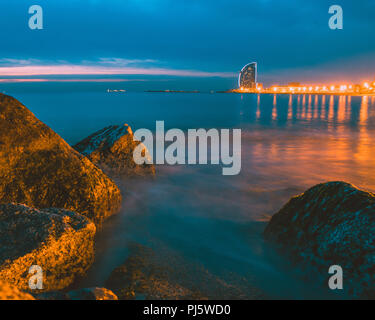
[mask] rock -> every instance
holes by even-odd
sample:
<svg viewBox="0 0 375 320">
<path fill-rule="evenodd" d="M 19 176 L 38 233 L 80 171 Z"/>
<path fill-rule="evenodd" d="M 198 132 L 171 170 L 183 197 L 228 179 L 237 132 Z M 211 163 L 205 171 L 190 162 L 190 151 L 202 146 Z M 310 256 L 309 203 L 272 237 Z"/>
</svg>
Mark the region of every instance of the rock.
<svg viewBox="0 0 375 320">
<path fill-rule="evenodd" d="M 34 297 L 27 293 L 22 292 L 16 287 L 4 281 L 0 280 L 0 300 L 35 300 Z"/>
<path fill-rule="evenodd" d="M 120 300 L 143 300 L 147 299 L 168 300 L 205 300 L 264 299 L 269 298 L 250 281 L 241 276 L 234 275 L 231 269 L 223 272 L 218 270 L 214 273 L 203 264 L 197 261 L 188 258 L 182 253 L 157 240 L 151 240 L 147 246 L 136 243 L 128 244 L 129 254 L 124 263 L 113 271 L 106 282 L 105 286 L 113 291 L 117 295 Z"/>
<path fill-rule="evenodd" d="M 82 214 L 91 219 L 98 225 L 106 218 L 119 210 L 121 203 L 121 194 L 115 183 L 87 159 L 72 148 L 56 133 L 40 121 L 24 106 L 12 97 L 0 94 L 0 203 L 22 203 L 37 208 L 62 208 Z"/>
<path fill-rule="evenodd" d="M 51 292 L 46 292 L 38 293 L 40 292 L 33 293 L 36 300 L 44 300 L 49 301 L 49 300 L 53 301 L 58 300 L 70 300 L 68 293 L 61 291 L 49 291 Z"/>
<path fill-rule="evenodd" d="M 201 294 L 188 289 L 179 284 L 175 281 L 171 280 L 168 275 L 170 271 L 169 268 L 154 262 L 155 252 L 151 249 L 142 245 L 137 244 L 132 246 L 130 255 L 123 265 L 115 269 L 111 274 L 106 283 L 106 287 L 110 288 L 121 300 L 156 300 L 162 300 L 201 299 Z"/>
<path fill-rule="evenodd" d="M 118 300 L 117 296 L 110 290 L 105 288 L 94 287 L 92 288 L 86 288 L 70 291 L 65 293 L 60 291 L 42 293 L 34 296 L 39 300 Z"/>
<path fill-rule="evenodd" d="M 131 128 L 126 124 L 122 126 L 113 125 L 97 131 L 74 146 L 77 151 L 89 158 L 92 162 L 103 170 L 107 174 L 112 177 L 144 176 L 149 175 L 155 175 L 155 169 L 153 165 L 149 164 L 139 165 L 134 162 L 133 157 L 133 150 L 142 142 L 135 141 Z M 149 154 L 145 146 L 144 151 L 146 155 Z"/>
<path fill-rule="evenodd" d="M 92 288 L 86 288 L 73 291 L 72 291 L 67 294 L 69 299 L 72 300 L 118 300 L 117 296 L 110 290 L 105 288 L 101 288 L 96 287 Z"/>
<path fill-rule="evenodd" d="M 34 265 L 41 266 L 43 273 L 43 291 L 59 290 L 67 287 L 78 277 L 84 275 L 94 260 L 94 237 L 96 228 L 93 222 L 81 215 L 62 209 L 48 209 L 38 210 L 25 205 L 7 204 L 0 204 L 0 279 L 9 282 L 21 290 L 29 291 L 29 280 L 32 275 L 29 272 L 29 268 Z M 37 292 L 41 290 L 33 289 Z"/>
<path fill-rule="evenodd" d="M 331 265 L 339 265 L 343 268 L 344 276 L 344 288 L 350 296 L 362 298 L 375 298 L 375 195 L 371 193 L 360 190 L 352 185 L 342 182 L 331 182 L 317 185 L 308 190 L 304 193 L 291 199 L 279 212 L 274 215 L 264 231 L 265 238 L 275 243 L 285 251 L 296 261 L 312 267 L 328 277 L 328 270 Z"/>
</svg>

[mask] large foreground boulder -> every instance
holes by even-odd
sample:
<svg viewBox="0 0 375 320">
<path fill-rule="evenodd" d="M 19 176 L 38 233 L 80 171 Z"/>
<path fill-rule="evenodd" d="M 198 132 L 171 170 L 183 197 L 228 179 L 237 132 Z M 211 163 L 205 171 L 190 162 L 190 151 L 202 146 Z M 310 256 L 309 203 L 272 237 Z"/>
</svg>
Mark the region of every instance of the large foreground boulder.
<svg viewBox="0 0 375 320">
<path fill-rule="evenodd" d="M 265 237 L 283 248 L 296 261 L 315 268 L 323 274 L 328 275 L 328 270 L 331 265 L 341 265 L 344 275 L 344 289 L 351 296 L 362 298 L 375 298 L 375 195 L 371 193 L 360 190 L 352 185 L 342 182 L 331 182 L 315 186 L 304 193 L 291 199 L 279 212 L 274 215 L 266 228 L 264 233 Z"/>
<path fill-rule="evenodd" d="M 40 121 L 24 106 L 12 97 L 0 94 L 0 203 L 23 203 L 35 208 L 48 208 L 52 207 L 63 208 L 83 214 L 93 220 L 96 224 L 100 224 L 104 218 L 118 211 L 121 203 L 121 195 L 117 186 L 98 168 L 87 159 L 72 148 L 56 133 Z"/>
<path fill-rule="evenodd" d="M 133 157 L 133 150 L 142 142 L 134 141 L 133 132 L 129 126 L 126 124 L 122 126 L 113 125 L 97 131 L 74 146 L 75 149 L 90 159 L 93 163 L 99 167 L 107 174 L 112 177 L 146 176 L 146 175 L 155 175 L 155 167 L 151 164 L 147 164 L 139 165 L 134 162 Z M 148 151 L 145 146 L 143 150 L 145 155 L 148 155 Z"/>
<path fill-rule="evenodd" d="M 35 265 L 41 267 L 43 274 L 43 291 L 58 290 L 65 288 L 73 282 L 75 278 L 84 275 L 94 260 L 94 237 L 96 228 L 93 222 L 81 215 L 62 209 L 48 209 L 38 210 L 24 205 L 8 204 L 0 204 L 0 280 L 4 280 L 14 285 L 18 288 L 26 291 L 30 289 L 29 284 L 30 277 L 34 274 L 29 274 L 30 267 Z"/>
<path fill-rule="evenodd" d="M 16 287 L 15 286 L 8 283 L 0 280 L 0 300 L 35 300 L 34 297 L 27 293 L 22 292 Z"/>
</svg>

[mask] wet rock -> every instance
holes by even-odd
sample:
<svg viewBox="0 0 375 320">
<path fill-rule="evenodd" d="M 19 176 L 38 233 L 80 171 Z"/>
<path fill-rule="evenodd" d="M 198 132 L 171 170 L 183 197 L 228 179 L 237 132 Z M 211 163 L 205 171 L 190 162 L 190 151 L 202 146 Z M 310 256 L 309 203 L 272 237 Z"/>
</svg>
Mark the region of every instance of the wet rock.
<svg viewBox="0 0 375 320">
<path fill-rule="evenodd" d="M 61 292 L 57 291 L 53 292 L 48 292 L 35 295 L 36 300 L 118 300 L 117 296 L 110 290 L 105 288 L 94 287 L 92 288 L 85 288 L 71 291 L 67 292 Z"/>
<path fill-rule="evenodd" d="M 133 157 L 133 150 L 142 142 L 135 141 L 131 128 L 126 124 L 122 126 L 113 125 L 97 131 L 74 146 L 77 151 L 89 158 L 92 162 L 103 170 L 107 174 L 112 177 L 146 176 L 146 175 L 155 175 L 155 170 L 154 166 L 149 164 L 139 165 L 134 162 Z M 144 147 L 144 154 L 148 154 L 146 147 Z"/>
<path fill-rule="evenodd" d="M 53 300 L 51 301 L 60 300 L 70 300 L 68 293 L 61 291 L 51 291 L 49 292 L 44 292 L 40 293 L 38 292 L 34 292 L 33 295 L 36 300 Z"/>
<path fill-rule="evenodd" d="M 241 276 L 236 276 L 231 270 L 228 272 L 221 272 L 217 271 L 214 273 L 199 262 L 186 257 L 180 252 L 168 247 L 164 243 L 157 240 L 151 240 L 152 246 L 146 246 L 136 243 L 132 243 L 128 246 L 129 250 L 129 256 L 123 264 L 112 272 L 106 283 L 106 287 L 110 289 L 117 295 L 119 299 L 142 300 L 146 299 L 169 300 L 177 300 L 186 299 L 190 300 L 249 299 L 263 299 L 267 297 L 260 290 Z"/>
<path fill-rule="evenodd" d="M 27 293 L 22 292 L 16 287 L 4 281 L 0 280 L 0 300 L 35 300 L 34 297 Z"/>
<path fill-rule="evenodd" d="M 106 218 L 119 210 L 121 202 L 121 194 L 115 183 L 85 157 L 74 150 L 56 133 L 40 121 L 24 106 L 12 97 L 0 94 L 0 203 L 23 203 L 36 208 L 62 208 L 82 214 L 91 219 L 98 225 Z"/>
<path fill-rule="evenodd" d="M 105 288 L 101 288 L 95 287 L 93 288 L 86 288 L 73 291 L 69 292 L 67 295 L 70 300 L 118 300 L 117 296 L 110 290 Z"/>
<path fill-rule="evenodd" d="M 293 198 L 276 214 L 272 218 L 264 232 L 265 238 L 275 243 L 291 256 L 294 261 L 313 268 L 328 277 L 328 270 L 331 265 L 339 265 L 343 268 L 344 276 L 344 288 L 350 296 L 364 298 L 375 298 L 375 195 L 371 193 L 360 190 L 352 185 L 342 182 L 330 182 L 315 186 L 300 195 Z"/>
<path fill-rule="evenodd" d="M 131 246 L 131 254 L 124 264 L 113 271 L 106 283 L 106 286 L 116 293 L 119 299 L 124 300 L 143 300 L 148 299 L 166 300 L 197 299 L 203 298 L 199 292 L 190 290 L 175 281 L 171 280 L 168 274 L 171 270 L 167 267 L 161 265 L 154 262 L 156 255 L 153 249 L 137 244 Z"/>
<path fill-rule="evenodd" d="M 94 260 L 94 237 L 96 228 L 93 222 L 81 215 L 62 209 L 48 209 L 38 210 L 24 205 L 8 204 L 0 204 L 0 279 L 8 282 L 25 291 L 29 291 L 29 280 L 32 275 L 29 272 L 29 268 L 34 265 L 41 266 L 43 273 L 43 290 L 47 291 L 63 289 L 70 285 L 76 277 L 83 276 Z"/>
</svg>

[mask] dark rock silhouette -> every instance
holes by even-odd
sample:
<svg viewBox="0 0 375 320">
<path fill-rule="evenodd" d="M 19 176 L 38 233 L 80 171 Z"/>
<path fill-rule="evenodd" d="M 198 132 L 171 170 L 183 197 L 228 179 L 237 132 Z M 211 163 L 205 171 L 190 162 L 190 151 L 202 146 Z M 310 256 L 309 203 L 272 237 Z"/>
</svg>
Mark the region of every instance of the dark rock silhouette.
<svg viewBox="0 0 375 320">
<path fill-rule="evenodd" d="M 36 265 L 42 268 L 43 276 L 43 291 L 58 290 L 65 288 L 71 284 L 76 277 L 83 276 L 94 260 L 94 237 L 96 228 L 93 222 L 81 215 L 62 209 L 48 209 L 38 210 L 24 205 L 8 204 L 0 204 L 0 279 L 7 281 L 21 290 L 29 291 L 29 280 L 32 275 L 28 273 L 31 266 Z"/>
<path fill-rule="evenodd" d="M 342 267 L 344 274 L 344 289 L 350 296 L 362 298 L 375 298 L 375 195 L 371 193 L 360 190 L 352 185 L 342 182 L 331 182 L 317 185 L 298 196 L 292 198 L 279 212 L 274 215 L 264 231 L 265 238 L 275 243 L 291 256 L 295 262 L 302 263 L 317 270 L 328 277 L 328 270 L 331 265 L 338 265 Z"/>
<path fill-rule="evenodd" d="M 121 194 L 115 183 L 87 159 L 72 148 L 56 133 L 40 121 L 24 106 L 12 97 L 0 94 L 0 203 L 23 203 L 36 208 L 62 208 L 80 213 L 91 219 L 98 225 L 106 218 L 119 210 L 121 202 Z"/>
<path fill-rule="evenodd" d="M 133 132 L 129 126 L 126 124 L 122 126 L 109 126 L 94 133 L 80 142 L 73 146 L 77 151 L 89 158 L 92 162 L 103 170 L 107 174 L 112 177 L 123 177 L 136 176 L 155 175 L 155 169 L 152 164 L 147 164 L 139 165 L 134 162 L 133 157 L 133 150 L 142 143 L 134 140 Z M 149 153 L 144 145 L 144 155 Z"/>
</svg>

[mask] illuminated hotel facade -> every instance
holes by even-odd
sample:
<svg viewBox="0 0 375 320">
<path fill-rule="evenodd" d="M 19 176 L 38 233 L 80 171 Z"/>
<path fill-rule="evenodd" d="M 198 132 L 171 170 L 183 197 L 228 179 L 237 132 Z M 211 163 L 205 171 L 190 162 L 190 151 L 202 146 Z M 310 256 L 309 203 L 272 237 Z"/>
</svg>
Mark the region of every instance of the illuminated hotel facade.
<svg viewBox="0 0 375 320">
<path fill-rule="evenodd" d="M 239 88 L 246 89 L 255 89 L 257 86 L 257 62 L 253 62 L 246 65 L 241 69 L 238 80 L 238 84 Z"/>
</svg>

